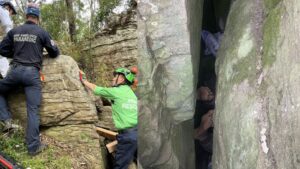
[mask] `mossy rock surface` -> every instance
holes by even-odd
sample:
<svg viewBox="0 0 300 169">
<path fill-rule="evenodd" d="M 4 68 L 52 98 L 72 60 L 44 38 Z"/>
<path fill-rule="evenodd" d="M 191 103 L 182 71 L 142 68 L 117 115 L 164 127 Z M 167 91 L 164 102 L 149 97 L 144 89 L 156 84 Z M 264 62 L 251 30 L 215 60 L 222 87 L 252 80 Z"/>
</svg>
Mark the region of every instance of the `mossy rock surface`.
<svg viewBox="0 0 300 169">
<path fill-rule="evenodd" d="M 300 50 L 298 46 L 299 40 L 300 28 L 297 26 L 300 22 L 299 15 L 300 2 L 295 0 L 288 1 L 280 0 L 251 1 L 241 0 L 236 0 L 232 5 L 223 41 L 218 55 L 217 66 L 218 79 L 217 92 L 217 104 L 216 113 L 214 117 L 214 145 L 213 168 L 224 169 L 238 168 L 251 169 L 299 168 L 300 134 L 295 132 L 300 130 L 299 121 L 300 117 L 297 109 L 300 105 L 299 90 L 299 59 L 295 58 L 296 53 Z"/>
<path fill-rule="evenodd" d="M 105 160 L 100 152 L 104 150 L 100 148 L 100 142 L 99 137 L 96 132 L 94 125 L 90 124 L 84 124 L 82 125 L 70 125 L 53 127 L 44 131 L 43 134 L 51 138 L 59 143 L 64 146 L 67 146 L 72 161 L 82 165 L 82 168 L 93 169 L 104 169 L 105 167 L 103 160 Z"/>
</svg>

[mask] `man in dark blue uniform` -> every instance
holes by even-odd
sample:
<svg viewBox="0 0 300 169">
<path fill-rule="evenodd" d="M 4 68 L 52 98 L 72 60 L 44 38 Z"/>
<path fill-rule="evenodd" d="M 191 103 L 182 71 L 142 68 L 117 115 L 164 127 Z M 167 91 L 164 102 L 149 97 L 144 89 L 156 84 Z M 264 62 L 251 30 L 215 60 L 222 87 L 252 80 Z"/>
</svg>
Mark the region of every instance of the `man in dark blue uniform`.
<svg viewBox="0 0 300 169">
<path fill-rule="evenodd" d="M 0 80 L 0 118 L 5 124 L 4 130 L 8 130 L 12 128 L 11 115 L 7 107 L 7 103 L 4 97 L 8 92 L 19 86 L 23 86 L 25 90 L 27 106 L 27 118 L 26 141 L 29 155 L 36 155 L 45 149 L 47 146 L 41 143 L 39 135 L 39 109 L 41 102 L 41 83 L 39 71 L 41 69 L 43 57 L 43 49 L 46 49 L 50 57 L 54 58 L 59 55 L 59 50 L 55 44 L 51 39 L 50 35 L 38 25 L 40 15 L 40 11 L 38 6 L 34 4 L 29 4 L 26 10 L 26 15 L 27 21 L 21 26 L 15 28 L 8 32 L 7 35 L 0 44 L 0 55 L 13 59 L 10 66 L 10 69 L 6 77 L 2 80 Z"/>
</svg>

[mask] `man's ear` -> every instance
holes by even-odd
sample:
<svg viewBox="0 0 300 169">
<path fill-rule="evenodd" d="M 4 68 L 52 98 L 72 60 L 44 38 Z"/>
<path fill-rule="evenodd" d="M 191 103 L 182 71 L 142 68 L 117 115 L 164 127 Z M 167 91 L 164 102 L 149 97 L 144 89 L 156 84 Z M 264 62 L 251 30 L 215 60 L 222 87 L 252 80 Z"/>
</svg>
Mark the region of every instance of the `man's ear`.
<svg viewBox="0 0 300 169">
<path fill-rule="evenodd" d="M 126 79 L 124 75 L 123 74 L 120 76 L 122 79 L 121 83 L 127 82 L 126 81 Z"/>
</svg>

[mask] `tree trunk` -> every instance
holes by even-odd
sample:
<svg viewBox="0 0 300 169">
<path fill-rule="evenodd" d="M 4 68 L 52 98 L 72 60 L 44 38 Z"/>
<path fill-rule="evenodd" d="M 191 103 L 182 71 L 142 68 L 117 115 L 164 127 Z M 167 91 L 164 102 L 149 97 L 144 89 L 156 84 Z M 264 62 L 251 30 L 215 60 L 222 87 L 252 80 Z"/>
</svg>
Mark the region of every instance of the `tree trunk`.
<svg viewBox="0 0 300 169">
<path fill-rule="evenodd" d="M 75 19 L 76 19 L 73 9 L 73 0 L 66 0 L 67 14 L 69 26 L 69 32 L 70 38 L 72 42 L 76 42 L 76 30 Z"/>
</svg>

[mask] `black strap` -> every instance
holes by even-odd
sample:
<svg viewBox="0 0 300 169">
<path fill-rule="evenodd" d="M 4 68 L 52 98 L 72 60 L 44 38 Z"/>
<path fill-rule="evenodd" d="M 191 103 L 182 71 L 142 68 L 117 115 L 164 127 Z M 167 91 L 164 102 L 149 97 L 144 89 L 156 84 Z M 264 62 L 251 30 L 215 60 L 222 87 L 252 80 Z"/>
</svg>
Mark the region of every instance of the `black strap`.
<svg viewBox="0 0 300 169">
<path fill-rule="evenodd" d="M 134 127 L 121 130 L 118 131 L 119 134 L 129 133 L 130 132 L 137 131 L 138 127 L 136 126 Z"/>
</svg>

